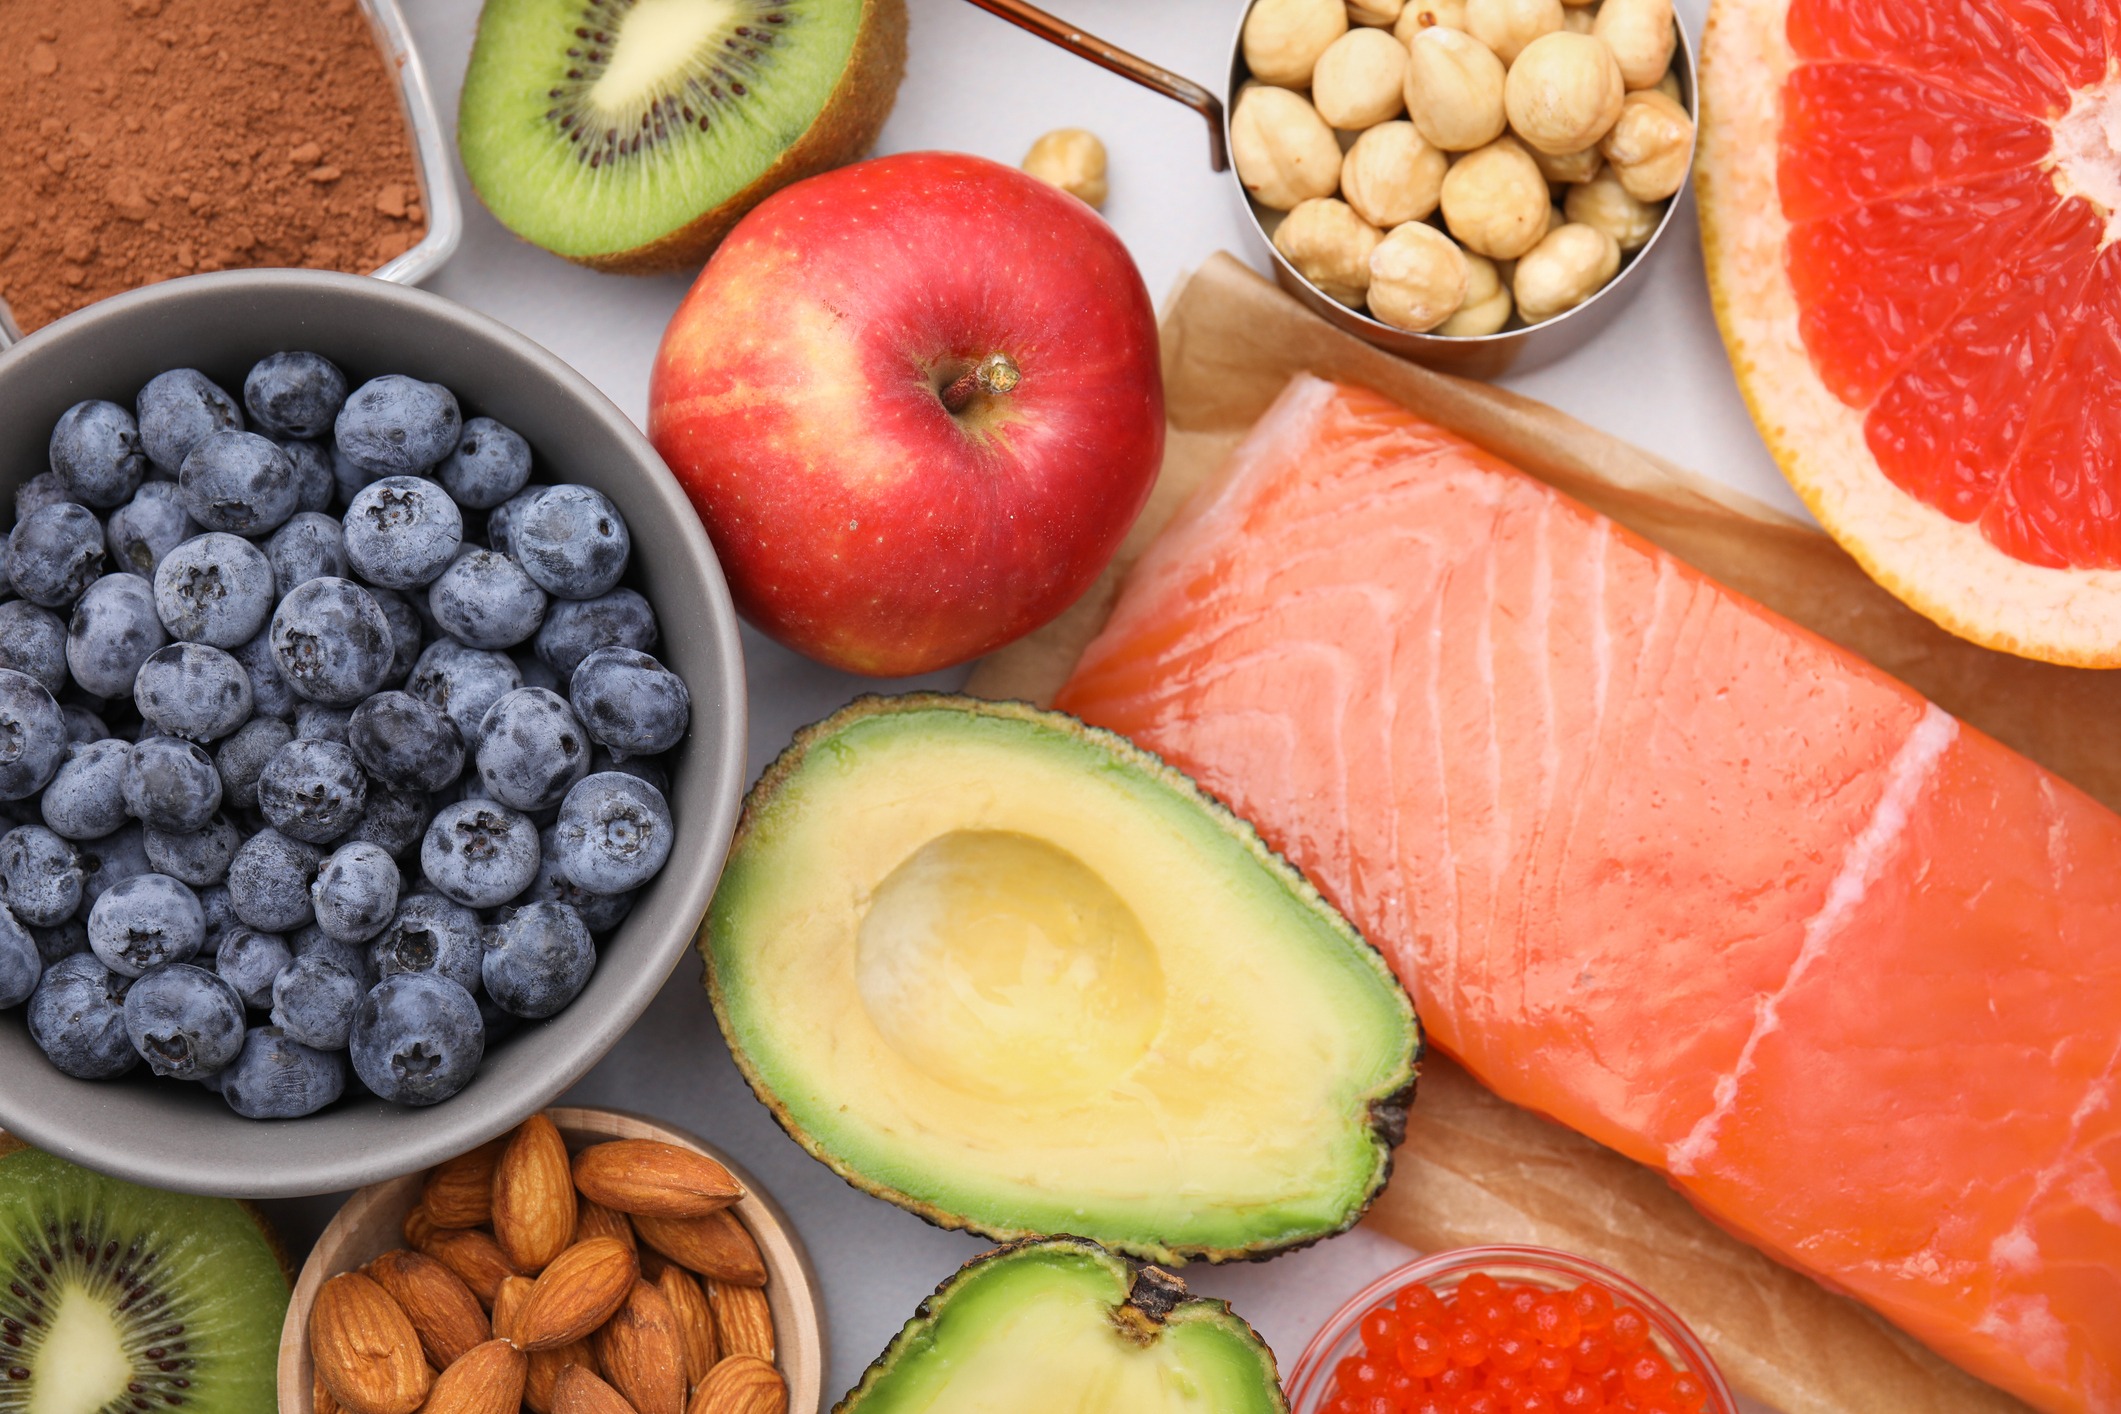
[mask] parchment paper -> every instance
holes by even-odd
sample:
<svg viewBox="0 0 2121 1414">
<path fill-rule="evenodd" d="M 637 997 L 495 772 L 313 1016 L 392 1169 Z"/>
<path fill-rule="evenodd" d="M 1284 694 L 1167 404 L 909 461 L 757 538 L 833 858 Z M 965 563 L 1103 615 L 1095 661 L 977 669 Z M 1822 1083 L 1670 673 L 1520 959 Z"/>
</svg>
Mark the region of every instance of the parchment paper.
<svg viewBox="0 0 2121 1414">
<path fill-rule="evenodd" d="M 1950 637 L 1882 591 L 1823 534 L 1767 506 L 1518 395 L 1419 369 L 1334 330 L 1231 257 L 1218 254 L 1173 295 L 1161 324 L 1170 439 L 1150 505 L 1102 580 L 1055 623 L 982 662 L 966 689 L 978 695 L 1048 702 L 1108 615 L 1124 575 L 1186 497 L 1217 466 L 1296 372 L 1370 386 L 1605 513 L 1707 573 L 1876 663 L 1955 714 L 2121 809 L 2121 756 L 2110 724 L 2121 719 L 2121 675 L 2053 667 L 1994 653 Z M 1531 1242 L 1581 1252 L 1629 1274 L 1666 1299 L 1703 1338 L 1735 1387 L 1790 1414 L 2032 1414 L 2024 1404 L 1947 1364 L 1860 1306 L 1777 1264 L 1703 1219 L 1657 1173 L 1494 1096 L 1446 1058 L 1430 1055 L 1392 1181 L 1367 1221 L 1417 1249 L 1487 1242 Z"/>
</svg>

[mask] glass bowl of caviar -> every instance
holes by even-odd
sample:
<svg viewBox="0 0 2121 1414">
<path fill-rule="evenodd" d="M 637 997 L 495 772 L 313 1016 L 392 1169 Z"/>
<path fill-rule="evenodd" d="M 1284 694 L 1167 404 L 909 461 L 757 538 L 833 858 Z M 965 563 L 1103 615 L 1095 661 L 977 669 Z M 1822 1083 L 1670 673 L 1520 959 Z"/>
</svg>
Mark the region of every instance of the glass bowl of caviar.
<svg viewBox="0 0 2121 1414">
<path fill-rule="evenodd" d="M 1298 1359 L 1287 1388 L 1293 1414 L 1737 1414 L 1734 1398 L 1701 1342 L 1664 1303 L 1622 1275 L 1587 1259 L 1547 1248 L 1496 1245 L 1457 1249 L 1424 1257 L 1383 1276 L 1355 1295 L 1328 1321 Z"/>
</svg>

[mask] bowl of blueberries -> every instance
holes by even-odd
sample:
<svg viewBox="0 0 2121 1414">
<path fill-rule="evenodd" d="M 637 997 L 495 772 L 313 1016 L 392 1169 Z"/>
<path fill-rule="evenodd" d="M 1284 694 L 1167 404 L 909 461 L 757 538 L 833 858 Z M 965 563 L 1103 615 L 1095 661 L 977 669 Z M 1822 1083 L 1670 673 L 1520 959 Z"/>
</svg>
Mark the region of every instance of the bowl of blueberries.
<svg viewBox="0 0 2121 1414">
<path fill-rule="evenodd" d="M 441 1162 L 546 1106 L 614 1045 L 670 976 L 704 914 L 734 825 L 744 773 L 744 678 L 736 619 L 716 558 L 680 488 L 634 425 L 578 373 L 517 333 L 442 298 L 367 277 L 262 269 L 193 276 L 102 300 L 0 354 L 0 969 L 0 1128 L 93 1167 L 161 1187 L 260 1198 L 331 1192 Z"/>
</svg>

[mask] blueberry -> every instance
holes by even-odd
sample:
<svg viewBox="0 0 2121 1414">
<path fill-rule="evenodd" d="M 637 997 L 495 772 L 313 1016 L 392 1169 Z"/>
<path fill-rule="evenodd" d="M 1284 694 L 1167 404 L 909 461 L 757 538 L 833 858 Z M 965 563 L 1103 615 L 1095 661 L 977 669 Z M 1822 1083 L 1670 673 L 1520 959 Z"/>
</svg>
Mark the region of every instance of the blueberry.
<svg viewBox="0 0 2121 1414">
<path fill-rule="evenodd" d="M 125 880 L 154 872 L 145 852 L 143 829 L 137 824 L 129 824 L 105 836 L 82 844 L 78 851 L 84 871 L 82 918 L 86 917 L 105 892 Z"/>
<path fill-rule="evenodd" d="M 564 680 L 544 662 L 533 654 L 527 655 L 517 651 L 509 655 L 516 666 L 524 686 L 542 688 L 565 694 Z"/>
<path fill-rule="evenodd" d="M 321 444 L 308 440 L 286 438 L 275 441 L 289 459 L 293 473 L 297 512 L 328 512 L 333 504 L 336 486 L 330 454 Z"/>
<path fill-rule="evenodd" d="M 348 725 L 347 742 L 362 767 L 378 782 L 403 789 L 430 792 L 446 788 L 463 773 L 465 752 L 455 724 L 442 710 L 401 690 L 376 693 L 354 709 Z"/>
<path fill-rule="evenodd" d="M 481 962 L 484 950 L 483 931 L 475 912 L 436 893 L 413 894 L 399 902 L 393 918 L 371 945 L 370 956 L 375 969 L 384 977 L 409 972 L 434 972 L 475 993 L 481 985 Z"/>
<path fill-rule="evenodd" d="M 276 1026 L 252 1027 L 244 1037 L 239 1053 L 217 1077 L 221 1096 L 236 1114 L 256 1120 L 286 1120 L 310 1115 L 334 1103 L 344 1093 L 346 1064 L 344 1056 L 304 1045 Z"/>
<path fill-rule="evenodd" d="M 248 536 L 265 535 L 294 515 L 298 498 L 293 461 L 272 440 L 251 432 L 221 431 L 202 438 L 185 457 L 178 482 L 185 508 L 195 521 L 206 528 Z"/>
<path fill-rule="evenodd" d="M 186 832 L 165 832 L 148 827 L 143 833 L 143 842 L 150 863 L 157 872 L 177 879 L 196 890 L 222 882 L 244 838 L 229 816 L 217 812 L 202 829 Z"/>
<path fill-rule="evenodd" d="M 493 929 L 482 962 L 482 979 L 486 992 L 506 1011 L 526 1018 L 539 1019 L 555 1015 L 577 996 L 588 981 L 597 959 L 588 928 L 574 909 L 562 903 L 536 902 L 514 909 Z"/>
<path fill-rule="evenodd" d="M 23 600 L 11 600 L 0 604 L 0 668 L 11 669 L 35 678 L 56 697 L 67 683 L 66 624 L 49 610 Z"/>
<path fill-rule="evenodd" d="M 458 1093 L 473 1078 L 484 1052 L 484 1032 L 478 1006 L 466 989 L 431 973 L 404 973 L 378 982 L 357 1008 L 349 1040 L 351 1061 L 362 1083 L 383 1099 L 407 1105 L 430 1105 Z"/>
<path fill-rule="evenodd" d="M 393 645 L 392 663 L 383 680 L 384 687 L 401 687 L 407 682 L 420 656 L 425 632 L 421 617 L 405 597 L 391 590 L 372 587 L 369 591 L 389 623 Z"/>
<path fill-rule="evenodd" d="M 45 789 L 40 800 L 41 812 L 47 827 L 64 839 L 78 841 L 96 840 L 122 827 L 130 817 L 123 800 L 122 781 L 131 748 L 122 741 L 106 739 L 68 745 L 58 770 Z"/>
<path fill-rule="evenodd" d="M 335 503 L 344 506 L 349 505 L 360 490 L 382 478 L 385 473 L 371 471 L 353 463 L 337 445 L 333 444 L 329 450 L 329 461 L 334 481 Z"/>
<path fill-rule="evenodd" d="M 111 972 L 91 954 L 76 954 L 53 963 L 46 970 L 30 1000 L 27 1017 L 31 1037 L 57 1069 L 79 1079 L 107 1079 L 124 1073 L 137 1064 L 139 1057 L 127 1033 L 123 1003 L 133 981 L 129 976 Z"/>
<path fill-rule="evenodd" d="M 449 898 L 472 908 L 496 907 L 518 895 L 536 875 L 540 853 L 535 825 L 523 814 L 490 800 L 463 800 L 438 809 L 421 845 L 421 868 L 428 881 Z"/>
<path fill-rule="evenodd" d="M 16 1006 L 29 999 L 35 990 L 45 965 L 39 944 L 26 927 L 4 908 L 0 908 L 0 1009 Z"/>
<path fill-rule="evenodd" d="M 508 552 L 521 563 L 528 576 L 554 596 L 569 599 L 593 599 L 612 591 L 626 567 L 630 553 L 630 534 L 622 516 L 610 500 L 592 487 L 562 484 L 548 490 L 517 516 L 509 532 Z"/>
<path fill-rule="evenodd" d="M 557 805 L 588 772 L 590 740 L 566 700 L 546 689 L 522 688 L 504 695 L 489 708 L 483 721 L 476 758 L 481 783 L 488 797 L 520 811 L 537 811 Z"/>
<path fill-rule="evenodd" d="M 297 961 L 314 956 L 328 959 L 353 976 L 365 992 L 380 979 L 366 946 L 332 938 L 312 923 L 297 931 L 291 939 Z"/>
<path fill-rule="evenodd" d="M 199 371 L 187 368 L 167 371 L 150 380 L 138 394 L 135 411 L 141 444 L 151 464 L 169 476 L 176 476 L 186 456 L 200 439 L 217 430 L 241 430 L 245 423 L 235 400 Z"/>
<path fill-rule="evenodd" d="M 552 487 L 545 485 L 529 485 L 490 511 L 488 516 L 486 537 L 488 546 L 497 552 L 512 555 L 514 551 L 512 538 L 515 521 L 540 497 Z"/>
<path fill-rule="evenodd" d="M 294 717 L 302 700 L 296 696 L 281 672 L 271 650 L 271 633 L 269 627 L 230 651 L 248 675 L 252 688 L 255 717 L 288 720 Z"/>
<path fill-rule="evenodd" d="M 406 589 L 429 584 L 444 571 L 462 544 L 462 518 L 457 506 L 437 483 L 415 476 L 390 476 L 366 486 L 354 497 L 343 520 L 347 556 L 362 578 L 387 588 Z"/>
<path fill-rule="evenodd" d="M 76 502 L 70 488 L 63 477 L 53 470 L 36 475 L 19 487 L 15 494 L 15 517 L 18 522 L 46 508 Z"/>
<path fill-rule="evenodd" d="M 124 1021 L 130 1042 L 157 1075 L 189 1080 L 218 1072 L 235 1058 L 242 1046 L 244 1027 L 243 1001 L 233 986 L 211 971 L 181 963 L 160 968 L 134 982 L 124 1000 Z"/>
<path fill-rule="evenodd" d="M 299 738 L 282 747 L 267 763 L 257 783 L 259 808 L 274 829 L 291 838 L 314 845 L 336 840 L 357 825 L 365 805 L 366 781 L 350 748 L 333 742 Z"/>
<path fill-rule="evenodd" d="M 227 652 L 198 642 L 171 643 L 152 654 L 140 667 L 134 687 L 135 704 L 145 720 L 164 733 L 201 742 L 221 740 L 252 717 L 253 695 L 249 676 L 238 660 Z"/>
<path fill-rule="evenodd" d="M 389 670 L 396 650 L 388 620 L 370 594 L 348 579 L 328 576 L 312 579 L 290 591 L 272 615 L 271 642 L 273 657 L 283 677 L 298 696 L 330 706 L 351 706 L 375 691 Z"/>
<path fill-rule="evenodd" d="M 77 916 L 48 927 L 29 926 L 27 930 L 33 940 L 43 965 L 47 967 L 68 956 L 90 953 L 85 922 Z"/>
<path fill-rule="evenodd" d="M 243 923 L 263 931 L 284 933 L 309 924 L 314 917 L 309 888 L 321 862 L 318 850 L 268 827 L 244 842 L 229 868 L 227 882 L 232 908 Z"/>
<path fill-rule="evenodd" d="M 168 736 L 147 736 L 132 745 L 120 783 L 128 811 L 146 827 L 172 832 L 203 829 L 221 803 L 221 781 L 205 751 L 195 743 Z"/>
<path fill-rule="evenodd" d="M 44 826 L 21 825 L 0 836 L 0 901 L 21 923 L 53 927 L 73 915 L 82 901 L 85 874 L 75 848 L 65 839 Z"/>
<path fill-rule="evenodd" d="M 319 704 L 304 702 L 297 708 L 294 725 L 295 736 L 299 739 L 331 742 L 346 746 L 349 726 L 353 709 L 344 707 L 327 707 Z"/>
<path fill-rule="evenodd" d="M 346 1048 L 355 1012 L 367 989 L 359 979 L 326 955 L 313 954 L 296 959 L 273 984 L 270 1013 L 273 1024 L 304 1046 L 333 1051 Z"/>
<path fill-rule="evenodd" d="M 195 894 L 177 879 L 147 872 L 112 884 L 96 901 L 87 919 L 89 943 L 97 958 L 110 969 L 136 977 L 157 968 L 190 960 L 204 944 L 204 915 Z"/>
<path fill-rule="evenodd" d="M 529 445 L 519 434 L 488 417 L 473 417 L 464 422 L 455 448 L 436 470 L 436 476 L 459 504 L 472 509 L 488 509 L 502 504 L 522 490 L 531 471 L 532 454 Z"/>
<path fill-rule="evenodd" d="M 350 571 L 340 521 L 326 514 L 305 510 L 296 514 L 270 536 L 266 549 L 274 574 L 277 593 L 282 596 L 311 579 L 328 576 L 344 579 Z"/>
<path fill-rule="evenodd" d="M 153 587 L 145 578 L 127 573 L 100 577 L 74 604 L 66 630 L 65 657 L 74 680 L 83 690 L 105 698 L 131 698 L 140 666 L 169 640 L 157 612 Z"/>
<path fill-rule="evenodd" d="M 581 661 L 571 678 L 570 702 L 589 735 L 620 759 L 669 751 L 682 739 L 690 722 L 690 697 L 686 683 L 651 656 L 628 648 L 600 648 Z"/>
<path fill-rule="evenodd" d="M 263 432 L 285 437 L 315 439 L 329 433 L 347 397 L 348 384 L 344 373 L 331 361 L 310 351 L 285 351 L 269 355 L 252 366 L 243 384 L 243 403 L 253 423 Z"/>
<path fill-rule="evenodd" d="M 152 579 L 162 559 L 177 546 L 201 533 L 200 529 L 185 510 L 178 487 L 173 482 L 149 481 L 142 485 L 130 501 L 110 513 L 105 529 L 105 542 L 115 569 Z"/>
<path fill-rule="evenodd" d="M 76 404 L 61 415 L 51 434 L 48 452 L 52 471 L 61 477 L 74 501 L 103 510 L 119 506 L 135 493 L 148 469 L 134 415 L 119 405 L 105 400 L 90 400 Z"/>
<path fill-rule="evenodd" d="M 536 636 L 535 650 L 539 658 L 563 679 L 570 677 L 583 658 L 599 648 L 620 647 L 646 652 L 655 646 L 658 636 L 657 620 L 648 601 L 632 589 L 620 588 L 593 599 L 555 601 L 549 608 L 544 624 Z"/>
<path fill-rule="evenodd" d="M 349 837 L 349 841 L 364 841 L 378 846 L 395 859 L 403 859 L 421 840 L 432 814 L 429 796 L 423 792 L 397 790 L 371 783 L 362 820 Z"/>
<path fill-rule="evenodd" d="M 490 550 L 472 549 L 459 556 L 434 582 L 428 593 L 429 604 L 439 626 L 456 640 L 476 649 L 502 649 L 523 642 L 537 632 L 546 612 L 547 596 L 510 557 Z"/>
<path fill-rule="evenodd" d="M 224 934 L 214 962 L 215 972 L 233 987 L 247 1006 L 266 1011 L 272 1004 L 275 981 L 295 960 L 284 937 L 239 924 Z"/>
<path fill-rule="evenodd" d="M 0 800 L 26 800 L 44 787 L 57 771 L 66 743 L 65 722 L 53 697 L 35 678 L 9 669 L 0 669 Z"/>
<path fill-rule="evenodd" d="M 348 460 L 359 467 L 385 475 L 418 474 L 440 462 L 456 447 L 461 429 L 461 416 L 456 400 L 446 387 L 391 373 L 371 380 L 352 392 L 334 421 L 337 445 Z"/>
<path fill-rule="evenodd" d="M 111 730 L 100 716 L 87 708 L 76 704 L 61 703 L 61 713 L 68 744 L 84 744 L 112 737 Z"/>
<path fill-rule="evenodd" d="M 512 902 L 518 906 L 535 902 L 559 902 L 574 908 L 594 936 L 614 930 L 631 911 L 636 897 L 635 890 L 606 894 L 592 893 L 569 880 L 560 869 L 554 826 L 540 832 L 541 856 L 538 872 L 529 887 Z"/>
<path fill-rule="evenodd" d="M 295 737 L 287 723 L 276 717 L 255 717 L 223 741 L 215 753 L 216 764 L 224 786 L 224 803 L 240 810 L 257 809 L 257 782 L 266 764 L 276 752 Z"/>
<path fill-rule="evenodd" d="M 264 553 L 242 537 L 222 532 L 207 532 L 182 543 L 164 556 L 154 573 L 154 595 L 158 615 L 171 637 L 233 650 L 258 634 L 274 610 L 274 584 L 271 566 Z"/>
<path fill-rule="evenodd" d="M 589 775 L 566 795 L 554 828 L 553 843 L 559 875 L 584 889 L 596 893 L 620 893 L 643 886 L 665 865 L 673 842 L 674 824 L 662 793 L 638 778 L 617 771 Z"/>
<path fill-rule="evenodd" d="M 468 751 L 477 749 L 480 728 L 490 707 L 503 696 L 522 687 L 521 677 L 513 662 L 504 654 L 495 651 L 471 649 L 445 638 L 435 641 L 422 652 L 406 685 L 406 692 L 444 711 L 456 726 Z"/>
<path fill-rule="evenodd" d="M 204 923 L 204 931 L 200 957 L 216 957 L 224 939 L 233 929 L 246 926 L 235 914 L 231 897 L 225 883 L 194 889 L 201 906 Z"/>
<path fill-rule="evenodd" d="M 317 927 L 330 937 L 347 942 L 364 942 L 376 936 L 390 922 L 395 911 L 400 883 L 399 869 L 389 853 L 374 843 L 355 841 L 340 846 L 324 863 L 311 890 Z"/>
<path fill-rule="evenodd" d="M 67 502 L 43 508 L 17 523 L 9 537 L 9 574 L 16 592 L 33 603 L 52 609 L 70 605 L 101 575 L 105 552 L 103 528 L 92 511 L 75 503 Z"/>
</svg>

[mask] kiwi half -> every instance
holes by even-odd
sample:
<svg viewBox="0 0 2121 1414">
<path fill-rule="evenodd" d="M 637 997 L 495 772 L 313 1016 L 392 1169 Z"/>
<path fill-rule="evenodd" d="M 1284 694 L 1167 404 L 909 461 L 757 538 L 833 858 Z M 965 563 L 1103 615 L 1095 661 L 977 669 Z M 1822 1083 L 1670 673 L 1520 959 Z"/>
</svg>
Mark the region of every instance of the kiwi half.
<svg viewBox="0 0 2121 1414">
<path fill-rule="evenodd" d="M 274 1409 L 277 1350 L 290 1292 L 289 1277 L 269 1228 L 240 1202 L 167 1193 L 101 1175 L 0 1137 L 0 1303 L 0 1414 L 168 1414 L 253 1414 Z"/>
<path fill-rule="evenodd" d="M 697 266 L 744 213 L 780 187 L 861 156 L 870 148 L 891 109 L 905 64 L 906 0 L 487 0 L 480 17 L 459 111 L 458 144 L 480 198 L 505 226 L 535 244 L 593 268 L 640 273 Z"/>
</svg>

